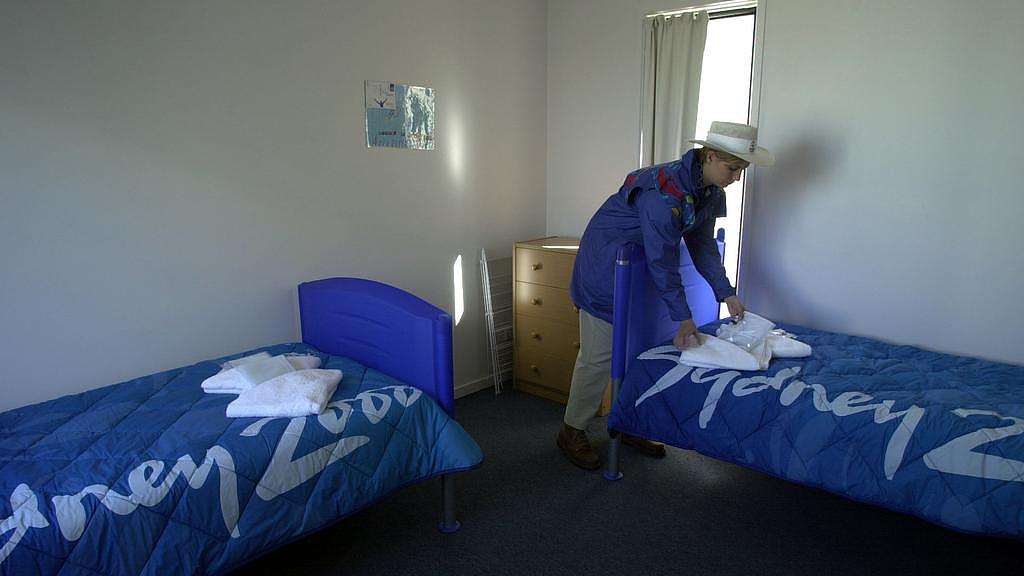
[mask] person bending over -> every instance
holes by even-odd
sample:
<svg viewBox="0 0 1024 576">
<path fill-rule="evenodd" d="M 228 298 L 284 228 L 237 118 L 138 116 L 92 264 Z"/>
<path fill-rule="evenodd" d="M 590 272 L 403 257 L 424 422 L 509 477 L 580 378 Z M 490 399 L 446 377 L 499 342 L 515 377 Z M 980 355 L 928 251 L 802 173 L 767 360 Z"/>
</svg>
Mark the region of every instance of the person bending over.
<svg viewBox="0 0 1024 576">
<path fill-rule="evenodd" d="M 679 350 L 700 345 L 702 339 L 688 307 L 680 274 L 680 241 L 681 237 L 698 272 L 707 280 L 719 302 L 725 302 L 732 317 L 743 318 L 744 306 L 727 278 L 714 234 L 716 218 L 726 216 L 725 187 L 738 180 L 750 162 L 765 167 L 775 163 L 772 154 L 756 144 L 756 128 L 744 124 L 712 122 L 706 139 L 689 141 L 701 145 L 674 161 L 639 169 L 629 174 L 618 192 L 609 197 L 590 220 L 581 239 L 574 266 L 569 294 L 580 311 L 580 346 L 573 373 L 568 401 L 556 443 L 570 462 L 584 469 L 598 469 L 601 460 L 590 444 L 585 431 L 600 406 L 610 374 L 612 338 L 612 316 L 615 261 L 619 247 L 628 242 L 642 245 L 655 288 L 666 304 L 673 320 L 680 323 L 672 342 Z M 622 434 L 623 443 L 653 457 L 665 457 L 664 446 L 639 437 Z"/>
</svg>

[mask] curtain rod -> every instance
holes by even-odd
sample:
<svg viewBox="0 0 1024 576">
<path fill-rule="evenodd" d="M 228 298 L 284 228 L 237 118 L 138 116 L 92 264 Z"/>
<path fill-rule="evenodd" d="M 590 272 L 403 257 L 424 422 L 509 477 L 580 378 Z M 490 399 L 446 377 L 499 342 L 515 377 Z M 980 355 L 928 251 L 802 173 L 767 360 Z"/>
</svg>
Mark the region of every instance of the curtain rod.
<svg viewBox="0 0 1024 576">
<path fill-rule="evenodd" d="M 756 7 L 750 7 L 748 8 L 739 8 L 713 12 L 709 14 L 709 20 L 745 15 L 752 15 L 756 14 Z"/>
<path fill-rule="evenodd" d="M 732 0 L 704 5 L 685 8 L 677 10 L 663 11 L 646 15 L 646 19 L 660 16 L 669 17 L 679 16 L 689 13 L 694 13 L 700 11 L 707 11 L 710 17 L 712 12 L 718 12 L 743 10 L 756 8 L 757 4 L 756 0 Z"/>
</svg>

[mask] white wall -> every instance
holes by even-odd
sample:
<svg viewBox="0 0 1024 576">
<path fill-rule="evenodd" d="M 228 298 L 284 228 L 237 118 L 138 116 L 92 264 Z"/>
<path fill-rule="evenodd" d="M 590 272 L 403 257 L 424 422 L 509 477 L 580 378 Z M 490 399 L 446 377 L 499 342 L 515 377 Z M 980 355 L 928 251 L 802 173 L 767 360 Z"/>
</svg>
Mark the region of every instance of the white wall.
<svg viewBox="0 0 1024 576">
<path fill-rule="evenodd" d="M 629 171 L 636 169 L 638 161 L 642 47 L 642 20 L 645 14 L 709 3 L 704 1 L 642 0 L 548 0 L 547 90 L 548 94 L 547 127 L 548 153 L 547 178 L 547 225 L 549 234 L 581 235 L 590 217 L 609 195 L 616 191 Z"/>
<path fill-rule="evenodd" d="M 0 394 L 0 410 L 262 345 L 298 339 L 294 288 L 300 281 L 342 275 L 369 277 L 407 288 L 447 310 L 452 310 L 452 261 L 463 253 L 468 295 L 465 319 L 455 330 L 456 384 L 469 384 L 488 374 L 476 260 L 482 246 L 494 257 L 510 254 L 512 241 L 544 233 L 545 0 L 482 2 L 467 0 L 278 3 L 273 1 L 167 2 L 124 0 L 82 3 L 7 2 L 0 5 Z M 432 152 L 365 148 L 363 80 L 390 80 L 436 88 L 437 150 Z"/>
<path fill-rule="evenodd" d="M 1024 258 L 1020 257 L 1024 228 L 1017 223 L 1024 211 L 1020 180 L 1022 119 L 1019 105 L 1024 89 L 1019 60 L 1024 51 L 1024 3 L 1014 0 L 965 3 L 947 0 L 860 1 L 832 0 L 766 0 L 760 15 L 764 19 L 763 70 L 759 116 L 761 143 L 776 152 L 777 166 L 753 172 L 744 214 L 740 293 L 749 308 L 780 320 L 986 358 L 1024 363 L 1017 326 L 1024 317 Z M 639 108 L 640 25 L 636 10 L 613 1 L 551 0 L 549 7 L 548 233 L 581 234 L 589 216 L 635 164 L 636 118 Z"/>
<path fill-rule="evenodd" d="M 742 261 L 744 294 L 751 305 L 792 321 L 944 350 L 1024 364 L 1018 326 L 1024 316 L 1024 262 L 1019 249 L 1024 245 L 1021 136 L 1024 132 L 1020 109 L 1024 78 L 1019 72 L 1024 51 L 1024 3 L 1017 1 L 956 2 L 952 1 L 851 2 L 806 0 L 769 0 L 766 20 L 764 75 L 760 116 L 765 141 L 775 149 L 780 164 L 762 172 L 748 203 Z"/>
</svg>

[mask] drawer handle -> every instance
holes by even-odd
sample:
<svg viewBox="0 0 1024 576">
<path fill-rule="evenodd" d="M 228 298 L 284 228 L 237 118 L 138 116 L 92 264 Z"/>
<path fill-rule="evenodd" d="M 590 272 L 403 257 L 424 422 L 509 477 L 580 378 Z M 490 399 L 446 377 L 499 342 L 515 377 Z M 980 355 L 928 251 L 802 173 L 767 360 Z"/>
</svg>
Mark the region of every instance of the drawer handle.
<svg viewBox="0 0 1024 576">
<path fill-rule="evenodd" d="M 531 268 L 534 271 L 541 270 L 542 268 L 542 263 L 536 263 L 532 265 Z"/>
<path fill-rule="evenodd" d="M 531 304 L 536 305 L 542 305 L 542 299 L 536 297 L 531 299 Z"/>
<path fill-rule="evenodd" d="M 538 366 L 536 365 L 531 365 L 530 368 L 531 371 L 537 374 L 541 373 L 540 372 L 540 370 Z"/>
<path fill-rule="evenodd" d="M 542 336 L 540 333 L 536 332 L 531 332 L 531 337 L 536 340 L 540 341 L 542 340 Z"/>
</svg>

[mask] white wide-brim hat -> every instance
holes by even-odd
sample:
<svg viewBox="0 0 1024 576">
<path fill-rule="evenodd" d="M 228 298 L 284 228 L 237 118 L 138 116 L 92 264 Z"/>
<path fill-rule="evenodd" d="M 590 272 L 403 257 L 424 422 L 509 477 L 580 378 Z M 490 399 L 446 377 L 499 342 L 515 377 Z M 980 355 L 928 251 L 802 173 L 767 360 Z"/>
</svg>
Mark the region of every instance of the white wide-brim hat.
<svg viewBox="0 0 1024 576">
<path fill-rule="evenodd" d="M 711 149 L 728 153 L 759 166 L 770 166 L 774 164 L 774 155 L 765 148 L 757 146 L 757 128 L 749 125 L 729 122 L 712 121 L 706 140 L 693 139 L 689 141 Z"/>
</svg>

